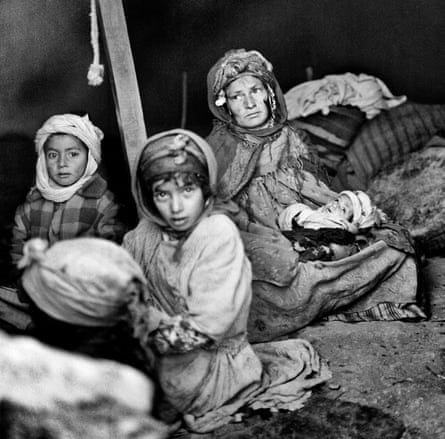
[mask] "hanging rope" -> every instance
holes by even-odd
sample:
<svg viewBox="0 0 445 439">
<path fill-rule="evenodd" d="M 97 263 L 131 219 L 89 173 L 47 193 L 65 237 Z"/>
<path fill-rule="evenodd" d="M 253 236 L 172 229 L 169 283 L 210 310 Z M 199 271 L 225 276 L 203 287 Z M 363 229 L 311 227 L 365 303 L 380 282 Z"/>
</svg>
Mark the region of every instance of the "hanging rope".
<svg viewBox="0 0 445 439">
<path fill-rule="evenodd" d="M 90 64 L 87 76 L 88 81 L 88 85 L 93 86 L 97 86 L 101 85 L 103 81 L 104 71 L 104 66 L 100 62 L 99 39 L 98 22 L 97 18 L 96 5 L 96 0 L 91 0 L 90 7 L 90 26 L 91 30 L 90 33 L 91 44 L 93 51 L 93 62 Z"/>
<path fill-rule="evenodd" d="M 184 129 L 186 128 L 187 112 L 187 72 L 183 71 L 185 72 L 182 72 L 182 107 L 181 118 L 180 127 Z"/>
</svg>

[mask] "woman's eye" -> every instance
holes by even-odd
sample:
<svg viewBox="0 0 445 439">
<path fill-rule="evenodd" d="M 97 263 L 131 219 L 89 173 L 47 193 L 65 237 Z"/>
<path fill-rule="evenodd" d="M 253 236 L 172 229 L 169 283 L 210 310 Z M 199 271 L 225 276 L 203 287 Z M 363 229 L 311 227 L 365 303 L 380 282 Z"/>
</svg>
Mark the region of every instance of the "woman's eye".
<svg viewBox="0 0 445 439">
<path fill-rule="evenodd" d="M 240 101 L 238 100 L 241 100 L 242 96 L 238 94 L 238 95 L 231 96 L 230 95 L 229 100 L 235 101 L 236 100 Z"/>
</svg>

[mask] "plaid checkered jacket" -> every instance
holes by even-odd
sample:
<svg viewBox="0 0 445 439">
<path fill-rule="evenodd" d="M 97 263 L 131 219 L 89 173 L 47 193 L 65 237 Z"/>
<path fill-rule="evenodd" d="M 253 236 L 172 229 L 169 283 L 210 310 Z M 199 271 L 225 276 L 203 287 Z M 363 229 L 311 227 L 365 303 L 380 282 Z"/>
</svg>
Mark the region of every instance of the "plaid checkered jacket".
<svg viewBox="0 0 445 439">
<path fill-rule="evenodd" d="M 39 237 L 46 240 L 51 244 L 60 240 L 89 236 L 100 237 L 120 243 L 127 229 L 117 216 L 119 207 L 115 202 L 113 194 L 107 189 L 107 182 L 96 172 L 68 201 L 57 203 L 45 199 L 35 187 L 29 192 L 24 203 L 17 208 L 15 217 L 11 247 L 11 259 L 16 264 L 22 255 L 24 243 L 31 238 Z"/>
</svg>

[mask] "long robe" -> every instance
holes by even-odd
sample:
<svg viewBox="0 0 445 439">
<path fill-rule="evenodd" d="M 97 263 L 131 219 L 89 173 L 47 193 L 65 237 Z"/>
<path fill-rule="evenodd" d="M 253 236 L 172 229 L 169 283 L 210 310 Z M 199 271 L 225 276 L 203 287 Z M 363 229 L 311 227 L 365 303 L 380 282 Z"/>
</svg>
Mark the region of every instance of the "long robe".
<svg viewBox="0 0 445 439">
<path fill-rule="evenodd" d="M 136 297 L 130 307 L 137 337 L 145 349 L 150 350 L 150 335 L 156 332 L 163 323 L 179 316 L 188 320 L 188 324 L 209 338 L 210 343 L 193 349 L 156 356 L 156 372 L 167 401 L 184 416 L 184 420 L 190 429 L 200 432 L 210 431 L 230 421 L 240 407 L 286 409 L 293 410 L 299 408 L 310 395 L 310 388 L 326 380 L 331 375 L 309 343 L 303 340 L 296 340 L 259 344 L 253 347 L 247 342 L 247 322 L 251 300 L 251 272 L 237 228 L 225 215 L 213 214 L 202 219 L 184 242 L 163 240 L 161 228 L 150 220 L 142 219 L 136 229 L 125 236 L 123 245 L 141 266 L 148 277 L 147 297 Z M 181 256 L 177 257 L 178 245 Z"/>
<path fill-rule="evenodd" d="M 373 243 L 358 253 L 340 260 L 329 262 L 315 261 L 301 262 L 291 243 L 280 232 L 277 223 L 278 214 L 291 203 L 302 202 L 312 207 L 320 205 L 338 196 L 313 173 L 305 170 L 308 151 L 301 133 L 293 129 L 285 123 L 278 129 L 266 135 L 254 135 L 238 132 L 234 126 L 223 122 L 217 122 L 207 140 L 214 150 L 219 168 L 219 189 L 223 198 L 236 201 L 243 209 L 236 219 L 253 269 L 253 297 L 248 328 L 250 341 L 265 341 L 301 328 L 320 317 L 335 313 L 341 313 L 339 318 L 346 320 L 387 319 L 415 319 L 426 317 L 416 305 L 418 282 L 416 259 L 409 237 L 403 229 L 395 226 L 373 231 Z"/>
</svg>

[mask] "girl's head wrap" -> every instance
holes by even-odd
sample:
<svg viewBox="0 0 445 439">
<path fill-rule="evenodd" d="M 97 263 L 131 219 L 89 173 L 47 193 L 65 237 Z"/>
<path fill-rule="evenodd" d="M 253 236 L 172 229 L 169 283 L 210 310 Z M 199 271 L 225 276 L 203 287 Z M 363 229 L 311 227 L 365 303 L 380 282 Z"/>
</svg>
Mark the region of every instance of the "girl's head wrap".
<svg viewBox="0 0 445 439">
<path fill-rule="evenodd" d="M 47 242 L 37 237 L 25 243 L 23 259 L 19 262 L 19 268 L 25 268 L 22 278 L 23 287 L 37 307 L 53 318 L 72 324 L 84 326 L 112 326 L 122 318 L 129 297 L 137 288 L 141 288 L 146 282 L 141 269 L 126 250 L 111 241 L 97 238 L 81 238 L 59 241 L 49 248 Z"/>
<path fill-rule="evenodd" d="M 146 182 L 153 181 L 160 179 L 165 175 L 177 173 L 195 173 L 205 176 L 208 174 L 205 156 L 188 134 L 173 134 L 161 137 L 147 144 L 140 158 L 139 170 L 141 175 Z"/>
<path fill-rule="evenodd" d="M 51 201 L 58 202 L 62 202 L 68 199 L 94 174 L 101 160 L 101 142 L 104 136 L 102 131 L 90 122 L 88 115 L 82 117 L 72 114 L 53 115 L 48 119 L 37 132 L 35 138 L 35 146 L 38 158 L 36 168 L 36 186 L 42 194 L 43 197 Z M 48 177 L 44 147 L 49 137 L 54 134 L 60 134 L 71 135 L 79 139 L 85 146 L 88 150 L 88 160 L 84 175 L 78 181 L 72 185 L 67 187 L 59 187 Z"/>
</svg>

